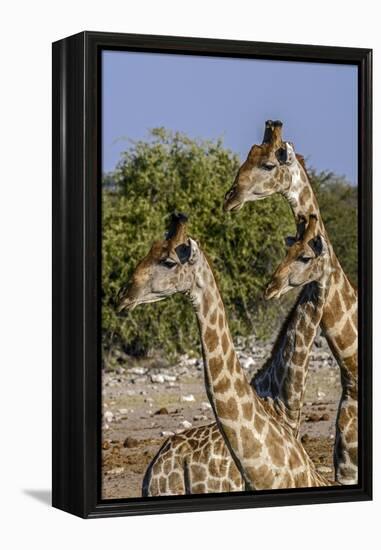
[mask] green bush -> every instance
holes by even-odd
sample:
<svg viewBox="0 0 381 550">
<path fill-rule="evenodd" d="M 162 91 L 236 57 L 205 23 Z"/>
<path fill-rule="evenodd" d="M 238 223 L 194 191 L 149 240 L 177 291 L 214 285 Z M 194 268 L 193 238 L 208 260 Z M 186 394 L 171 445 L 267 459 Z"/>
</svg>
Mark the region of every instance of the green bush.
<svg viewBox="0 0 381 550">
<path fill-rule="evenodd" d="M 264 303 L 262 296 L 265 285 L 284 253 L 284 236 L 295 231 L 293 219 L 288 204 L 279 196 L 247 206 L 237 215 L 225 215 L 222 210 L 223 197 L 234 179 L 239 163 L 238 157 L 222 146 L 222 142 L 192 140 L 182 134 L 154 129 L 148 141 L 133 142 L 124 154 L 115 172 L 105 177 L 103 187 L 103 246 L 102 265 L 103 295 L 102 315 L 104 351 L 115 345 L 121 346 L 128 353 L 137 355 L 156 350 L 168 353 L 190 352 L 199 349 L 197 329 L 192 309 L 183 296 L 177 296 L 157 304 L 142 306 L 123 316 L 117 314 L 115 308 L 116 296 L 121 286 L 127 282 L 136 264 L 147 252 L 152 242 L 163 235 L 168 214 L 176 210 L 184 212 L 189 216 L 189 234 L 198 240 L 211 259 L 218 278 L 233 335 L 244 336 L 255 333 L 261 338 L 270 336 L 280 315 L 284 316 L 287 299 L 281 303 Z M 356 255 L 347 230 L 344 244 L 338 236 L 337 243 L 351 267 Z M 315 176 L 317 192 L 329 205 L 329 184 Z M 338 209 L 332 208 L 326 221 L 328 229 L 336 231 L 336 224 L 341 227 Z M 338 186 L 335 196 L 339 205 L 343 200 Z M 348 204 L 347 208 L 352 211 L 355 207 Z"/>
</svg>

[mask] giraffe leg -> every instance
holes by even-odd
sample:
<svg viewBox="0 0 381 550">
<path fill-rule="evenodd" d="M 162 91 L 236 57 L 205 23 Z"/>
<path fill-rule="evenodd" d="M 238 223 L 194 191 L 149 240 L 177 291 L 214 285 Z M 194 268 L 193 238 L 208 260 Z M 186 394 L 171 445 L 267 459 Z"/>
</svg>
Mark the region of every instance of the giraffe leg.
<svg viewBox="0 0 381 550">
<path fill-rule="evenodd" d="M 358 465 L 358 446 L 357 399 L 349 395 L 344 391 L 339 405 L 336 426 L 336 435 L 334 453 L 334 460 L 336 481 L 346 485 L 356 484 L 358 480 L 357 463 Z"/>
</svg>

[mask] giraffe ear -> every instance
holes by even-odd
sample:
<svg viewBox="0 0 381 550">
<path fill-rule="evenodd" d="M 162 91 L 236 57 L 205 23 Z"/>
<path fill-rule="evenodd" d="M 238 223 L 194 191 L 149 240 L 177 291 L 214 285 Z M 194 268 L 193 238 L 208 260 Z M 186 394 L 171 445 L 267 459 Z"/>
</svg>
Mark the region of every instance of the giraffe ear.
<svg viewBox="0 0 381 550">
<path fill-rule="evenodd" d="M 316 257 L 324 255 L 327 251 L 327 247 L 326 243 L 324 239 L 321 235 L 318 235 L 312 239 L 308 242 L 308 244 L 314 252 L 316 256 Z"/>
<path fill-rule="evenodd" d="M 292 236 L 289 236 L 285 237 L 285 243 L 288 248 L 292 246 L 296 243 L 296 238 Z"/>
<path fill-rule="evenodd" d="M 177 257 L 181 264 L 188 262 L 191 256 L 191 246 L 188 244 L 180 244 L 175 248 L 175 252 L 177 256 Z"/>
<path fill-rule="evenodd" d="M 196 241 L 191 238 L 189 238 L 190 255 L 188 260 L 190 264 L 194 264 L 198 259 L 200 255 L 200 250 L 198 245 Z"/>
<path fill-rule="evenodd" d="M 296 157 L 295 156 L 294 148 L 293 148 L 292 144 L 288 142 L 283 142 L 282 147 L 277 150 L 276 153 L 277 158 L 280 164 L 289 165 L 291 165 L 294 161 Z"/>
<path fill-rule="evenodd" d="M 175 252 L 178 259 L 181 264 L 189 263 L 192 264 L 197 260 L 199 253 L 199 249 L 197 243 L 193 239 L 189 238 L 185 243 L 180 244 L 175 248 Z"/>
</svg>

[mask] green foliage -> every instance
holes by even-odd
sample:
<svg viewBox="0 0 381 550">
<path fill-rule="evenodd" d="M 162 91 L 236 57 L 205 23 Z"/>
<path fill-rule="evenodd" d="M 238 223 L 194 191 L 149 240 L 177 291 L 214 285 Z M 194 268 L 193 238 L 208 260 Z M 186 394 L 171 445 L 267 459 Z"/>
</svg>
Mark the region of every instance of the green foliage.
<svg viewBox="0 0 381 550">
<path fill-rule="evenodd" d="M 268 337 L 283 310 L 279 303 L 263 303 L 262 295 L 271 274 L 284 254 L 284 236 L 295 231 L 290 208 L 282 198 L 277 196 L 247 206 L 237 215 L 224 214 L 222 210 L 223 196 L 232 184 L 239 164 L 238 158 L 222 146 L 221 142 L 193 140 L 180 133 L 170 133 L 161 128 L 153 130 L 148 141 L 132 142 L 113 174 L 107 174 L 103 188 L 103 255 L 102 264 L 103 298 L 102 314 L 104 350 L 115 344 L 121 345 L 128 354 L 144 354 L 153 350 L 162 350 L 168 353 L 191 352 L 199 349 L 199 340 L 193 312 L 183 296 L 176 296 L 160 303 L 139 307 L 122 317 L 116 313 L 115 304 L 118 291 L 129 279 L 136 264 L 148 251 L 152 242 L 163 236 L 168 215 L 176 209 L 189 215 L 189 234 L 197 240 L 211 259 L 218 278 L 233 335 L 245 336 L 254 332 L 260 337 Z M 330 183 L 315 175 L 314 184 L 319 194 L 328 230 L 337 231 L 346 220 L 338 220 L 344 203 L 349 210 L 352 221 L 354 207 L 344 192 L 349 187 L 335 180 L 335 203 L 330 203 Z M 344 265 L 352 266 L 356 254 L 350 241 L 352 228 L 346 227 L 345 243 L 337 235 L 338 254 Z"/>
</svg>

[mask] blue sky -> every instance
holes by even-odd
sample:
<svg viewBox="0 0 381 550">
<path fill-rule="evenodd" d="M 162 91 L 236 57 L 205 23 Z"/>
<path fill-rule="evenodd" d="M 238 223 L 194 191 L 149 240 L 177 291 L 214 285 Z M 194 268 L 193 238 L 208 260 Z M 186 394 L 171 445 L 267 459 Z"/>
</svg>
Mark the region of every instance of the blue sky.
<svg viewBox="0 0 381 550">
<path fill-rule="evenodd" d="M 120 157 L 120 153 L 128 147 L 128 139 L 146 139 L 150 128 L 161 126 L 186 133 L 191 137 L 212 139 L 221 137 L 225 145 L 244 159 L 252 145 L 262 141 L 265 119 L 281 119 L 284 124 L 284 138 L 294 142 L 297 151 L 308 159 L 308 164 L 318 170 L 331 170 L 339 175 L 344 175 L 349 182 L 357 185 L 357 66 L 239 59 L 107 51 L 103 54 L 103 172 L 113 170 Z"/>
</svg>

